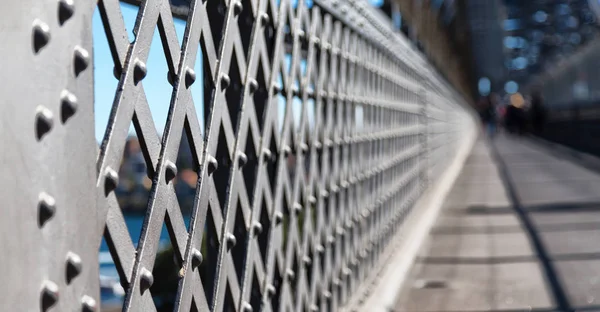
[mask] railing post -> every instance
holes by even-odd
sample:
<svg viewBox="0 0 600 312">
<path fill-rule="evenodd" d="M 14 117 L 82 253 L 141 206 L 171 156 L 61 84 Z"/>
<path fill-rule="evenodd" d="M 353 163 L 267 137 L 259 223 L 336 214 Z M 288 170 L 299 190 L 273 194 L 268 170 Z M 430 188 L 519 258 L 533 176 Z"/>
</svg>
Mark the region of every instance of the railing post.
<svg viewBox="0 0 600 312">
<path fill-rule="evenodd" d="M 98 253 L 95 200 L 96 158 L 97 144 L 94 138 L 91 15 L 95 1 L 43 1 L 23 0 L 4 3 L 0 19 L 0 60 L 2 70 L 0 74 L 0 112 L 0 196 L 2 208 L 0 243 L 2 255 L 0 259 L 1 292 L 0 310 L 5 311 L 89 311 L 98 310 L 99 300 L 98 275 Z"/>
</svg>

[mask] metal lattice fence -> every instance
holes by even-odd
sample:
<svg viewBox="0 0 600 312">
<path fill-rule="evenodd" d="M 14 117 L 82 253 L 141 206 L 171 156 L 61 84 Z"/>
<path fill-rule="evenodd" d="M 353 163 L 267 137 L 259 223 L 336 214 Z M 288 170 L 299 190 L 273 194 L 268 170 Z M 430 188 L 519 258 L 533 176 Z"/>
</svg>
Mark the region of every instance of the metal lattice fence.
<svg viewBox="0 0 600 312">
<path fill-rule="evenodd" d="M 2 94 L 0 135 L 2 179 L 0 193 L 3 205 L 0 271 L 0 311 L 98 311 L 101 303 L 98 267 L 98 247 L 104 237 L 125 291 L 123 311 L 157 311 L 151 286 L 167 282 L 153 275 L 162 227 L 166 227 L 174 253 L 177 283 L 172 308 L 177 311 L 334 311 L 355 302 L 381 255 L 430 181 L 435 180 L 452 158 L 465 132 L 471 130 L 471 114 L 460 98 L 407 42 L 389 28 L 389 22 L 362 1 L 220 0 L 194 1 L 178 15 L 187 18 L 182 45 L 177 39 L 169 0 L 141 0 L 132 43 L 128 41 L 118 1 L 25 0 L 6 4 L 0 23 L 1 46 Z M 133 243 L 115 192 L 131 123 L 138 136 L 151 185 L 143 226 L 137 244 Z M 94 81 L 91 18 L 95 9 L 100 13 L 119 81 L 106 131 L 99 148 L 94 136 Z M 173 86 L 165 129 L 158 135 L 144 87 L 149 47 L 157 28 L 170 74 L 163 78 Z M 197 178 L 189 225 L 182 214 L 173 184 L 178 174 L 177 159 L 182 137 L 187 137 Z M 192 84 L 204 84 L 203 99 L 192 97 Z M 287 104 L 282 118 L 278 115 L 282 97 Z M 203 101 L 204 112 L 197 111 L 193 101 Z M 194 72 L 199 58 L 203 59 L 202 73 Z M 205 127 L 198 122 L 199 113 L 206 115 Z M 300 103 L 299 117 L 290 103 Z"/>
</svg>

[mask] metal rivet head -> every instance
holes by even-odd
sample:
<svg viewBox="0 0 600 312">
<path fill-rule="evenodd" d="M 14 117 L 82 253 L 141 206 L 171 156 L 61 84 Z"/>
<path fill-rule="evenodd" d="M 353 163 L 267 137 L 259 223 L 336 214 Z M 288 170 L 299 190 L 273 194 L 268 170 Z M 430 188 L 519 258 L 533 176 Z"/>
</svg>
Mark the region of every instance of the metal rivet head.
<svg viewBox="0 0 600 312">
<path fill-rule="evenodd" d="M 279 87 L 279 84 L 275 82 L 273 82 L 271 86 L 272 86 L 274 93 L 281 93 L 282 89 L 280 85 Z"/>
<path fill-rule="evenodd" d="M 303 258 L 303 262 L 306 266 L 310 266 L 310 265 L 312 262 L 311 258 L 308 256 L 304 256 Z"/>
<path fill-rule="evenodd" d="M 221 89 L 224 90 L 229 87 L 230 83 L 230 77 L 226 74 L 222 74 L 221 77 L 220 82 L 221 80 Z"/>
<path fill-rule="evenodd" d="M 322 191 L 321 191 L 320 195 L 325 198 L 329 196 L 329 192 L 325 190 L 324 190 Z"/>
<path fill-rule="evenodd" d="M 46 311 L 56 304 L 59 298 L 59 289 L 56 283 L 47 280 L 43 282 L 41 293 L 41 310 Z"/>
<path fill-rule="evenodd" d="M 53 126 L 53 115 L 50 110 L 43 106 L 38 106 L 36 110 L 36 118 L 35 125 L 36 137 L 38 141 L 51 130 Z"/>
<path fill-rule="evenodd" d="M 250 303 L 249 303 L 245 301 L 244 301 L 242 305 L 242 312 L 252 312 L 253 310 L 253 309 Z"/>
<path fill-rule="evenodd" d="M 323 291 L 323 296 L 327 299 L 331 298 L 331 292 L 327 291 L 325 291 L 324 293 Z"/>
<path fill-rule="evenodd" d="M 310 311 L 313 312 L 317 312 L 318 310 L 318 306 L 314 304 L 310 306 Z"/>
<path fill-rule="evenodd" d="M 233 7 L 234 13 L 235 15 L 239 15 L 242 11 L 243 10 L 243 6 L 241 2 L 242 1 L 236 1 L 233 3 Z"/>
<path fill-rule="evenodd" d="M 263 157 L 264 155 L 265 160 L 270 160 L 272 156 L 272 153 L 269 149 L 265 148 L 262 151 Z"/>
<path fill-rule="evenodd" d="M 77 97 L 73 94 L 66 90 L 61 91 L 61 119 L 62 123 L 64 123 L 71 117 L 76 113 L 78 106 L 77 101 Z"/>
<path fill-rule="evenodd" d="M 88 68 L 89 64 L 89 58 L 90 60 L 89 52 L 85 49 L 79 46 L 76 46 L 74 50 L 74 57 L 73 61 L 74 69 L 75 76 L 79 76 L 79 74 Z"/>
<path fill-rule="evenodd" d="M 287 157 L 291 154 L 292 150 L 290 146 L 288 145 L 286 145 L 284 146 L 282 151 L 285 157 Z"/>
<path fill-rule="evenodd" d="M 313 145 L 314 145 L 316 149 L 321 149 L 322 147 L 322 146 L 321 142 L 317 141 L 315 141 Z"/>
<path fill-rule="evenodd" d="M 107 196 L 117 187 L 119 178 L 117 172 L 110 167 L 105 168 L 105 196 Z"/>
<path fill-rule="evenodd" d="M 33 26 L 32 41 L 34 52 L 37 53 L 43 48 L 47 45 L 51 37 L 50 34 L 50 30 L 49 26 L 45 23 L 39 20 L 35 20 Z"/>
<path fill-rule="evenodd" d="M 289 280 L 293 280 L 295 277 L 295 273 L 292 269 L 288 269 L 286 272 L 286 275 Z"/>
<path fill-rule="evenodd" d="M 67 284 L 70 284 L 72 280 L 80 274 L 82 269 L 82 261 L 80 257 L 76 254 L 72 252 L 68 252 L 67 254 L 66 261 L 66 278 Z"/>
<path fill-rule="evenodd" d="M 258 84 L 257 80 L 252 78 L 251 80 L 250 78 L 248 82 L 249 88 L 250 93 L 252 93 L 256 92 L 258 88 Z"/>
<path fill-rule="evenodd" d="M 300 214 L 302 211 L 303 207 L 299 202 L 298 204 L 297 202 L 293 204 L 293 209 L 296 214 Z"/>
<path fill-rule="evenodd" d="M 236 244 L 236 238 L 234 234 L 230 233 L 229 232 L 226 236 L 226 241 L 228 249 L 229 249 L 233 248 Z"/>
<path fill-rule="evenodd" d="M 195 248 L 193 248 L 191 254 L 191 261 L 192 269 L 195 269 L 199 267 L 203 260 L 203 256 L 199 250 Z"/>
<path fill-rule="evenodd" d="M 247 155 L 244 153 L 240 151 L 239 150 L 237 154 L 238 162 L 240 168 L 245 166 L 248 160 Z"/>
<path fill-rule="evenodd" d="M 334 278 L 332 282 L 336 287 L 337 287 L 341 285 L 341 283 L 340 279 L 336 278 Z"/>
<path fill-rule="evenodd" d="M 82 312 L 93 312 L 97 311 L 97 305 L 96 300 L 91 297 L 87 295 L 84 295 L 81 300 L 82 306 Z"/>
<path fill-rule="evenodd" d="M 255 236 L 256 236 L 262 233 L 263 229 L 262 224 L 257 221 L 254 221 L 253 226 L 253 232 Z"/>
<path fill-rule="evenodd" d="M 335 237 L 333 235 L 329 235 L 327 238 L 327 242 L 330 246 L 331 245 L 335 242 Z"/>
<path fill-rule="evenodd" d="M 196 74 L 194 70 L 188 67 L 186 70 L 185 75 L 185 82 L 186 88 L 188 88 L 195 82 L 196 78 Z"/>
<path fill-rule="evenodd" d="M 41 227 L 49 220 L 54 216 L 56 210 L 56 206 L 55 199 L 51 196 L 44 192 L 41 192 L 38 197 L 38 225 Z"/>
<path fill-rule="evenodd" d="M 267 295 L 270 297 L 274 294 L 276 290 L 274 286 L 275 285 L 269 284 L 268 284 L 266 288 Z"/>
<path fill-rule="evenodd" d="M 318 244 L 315 249 L 317 252 L 317 253 L 321 254 L 324 253 L 325 249 L 323 245 L 319 244 Z"/>
<path fill-rule="evenodd" d="M 283 214 L 279 211 L 275 213 L 275 221 L 277 225 L 281 224 L 281 223 L 283 220 Z"/>
<path fill-rule="evenodd" d="M 311 195 L 308 199 L 309 203 L 314 205 L 317 201 L 317 198 L 316 197 Z"/>
<path fill-rule="evenodd" d="M 138 59 L 137 58 L 134 62 L 133 80 L 135 85 L 136 85 L 147 76 L 147 68 L 145 63 Z"/>
<path fill-rule="evenodd" d="M 208 172 L 210 174 L 214 173 L 218 168 L 218 163 L 215 157 L 209 155 L 207 160 Z"/>
<path fill-rule="evenodd" d="M 140 289 L 142 294 L 151 287 L 154 281 L 153 277 L 152 272 L 145 268 L 142 268 L 140 272 Z"/>
<path fill-rule="evenodd" d="M 345 234 L 345 231 L 343 227 L 337 227 L 336 230 L 337 235 L 342 236 Z"/>
<path fill-rule="evenodd" d="M 262 13 L 260 16 L 260 21 L 262 26 L 264 26 L 268 24 L 270 20 L 270 19 L 267 13 Z"/>
<path fill-rule="evenodd" d="M 301 143 L 300 146 L 301 151 L 303 152 L 307 152 L 309 148 L 309 146 L 305 143 Z"/>
<path fill-rule="evenodd" d="M 178 170 L 176 166 L 176 164 L 169 160 L 167 160 L 165 166 L 165 179 L 167 184 L 171 181 L 177 176 Z"/>
<path fill-rule="evenodd" d="M 74 5 L 72 0 L 60 0 L 59 3 L 58 10 L 58 14 L 59 24 L 62 25 L 69 19 L 73 16 L 74 12 Z"/>
</svg>

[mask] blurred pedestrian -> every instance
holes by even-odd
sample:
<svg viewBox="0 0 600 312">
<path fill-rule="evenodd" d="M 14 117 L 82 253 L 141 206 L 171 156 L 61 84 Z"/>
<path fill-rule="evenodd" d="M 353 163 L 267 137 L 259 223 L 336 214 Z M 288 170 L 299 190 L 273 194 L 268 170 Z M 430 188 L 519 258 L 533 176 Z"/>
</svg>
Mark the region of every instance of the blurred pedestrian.
<svg viewBox="0 0 600 312">
<path fill-rule="evenodd" d="M 480 102 L 480 115 L 484 126 L 484 130 L 491 139 L 496 135 L 497 119 L 496 103 L 495 94 L 491 93 L 490 94 L 482 98 Z"/>
<path fill-rule="evenodd" d="M 530 118 L 532 127 L 532 131 L 534 135 L 539 135 L 543 134 L 544 126 L 546 122 L 546 110 L 543 103 L 543 98 L 541 92 L 538 90 L 534 90 L 531 100 Z"/>
</svg>

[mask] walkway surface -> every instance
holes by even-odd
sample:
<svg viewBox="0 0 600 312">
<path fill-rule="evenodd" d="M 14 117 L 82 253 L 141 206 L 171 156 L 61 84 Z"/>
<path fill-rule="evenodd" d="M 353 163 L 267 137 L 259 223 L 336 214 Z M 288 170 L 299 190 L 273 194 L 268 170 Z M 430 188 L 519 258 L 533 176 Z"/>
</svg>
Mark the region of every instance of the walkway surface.
<svg viewBox="0 0 600 312">
<path fill-rule="evenodd" d="M 459 177 L 447 198 L 426 244 L 422 248 L 398 298 L 395 311 L 449 312 L 478 311 L 600 311 L 600 174 L 590 171 L 549 149 L 530 140 L 500 136 L 493 142 L 494 148 L 482 139 L 477 141 Z"/>
</svg>

